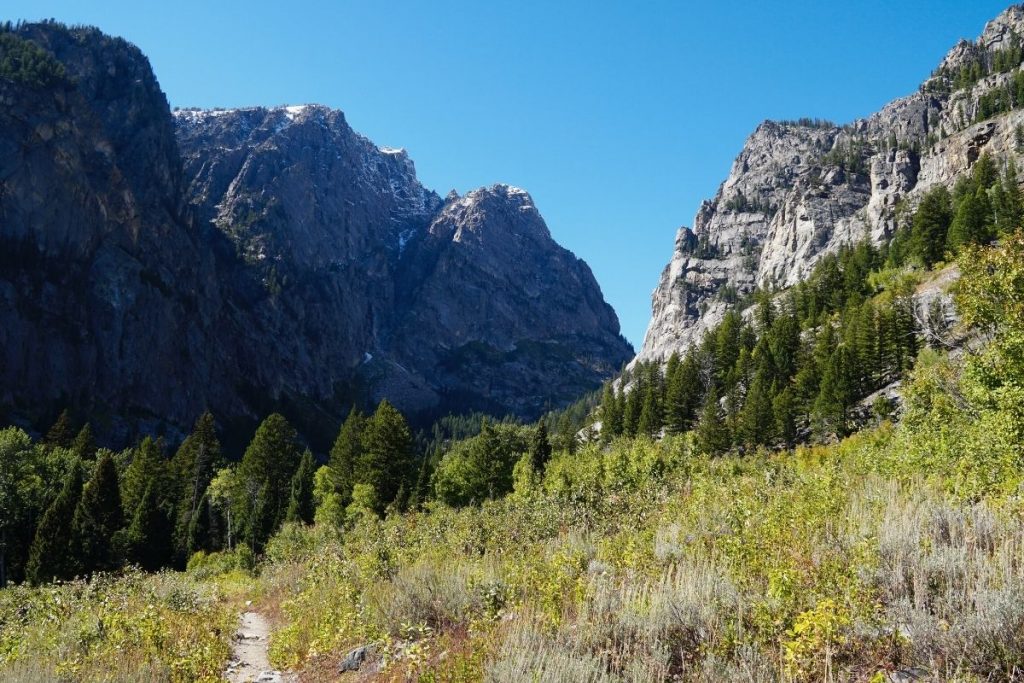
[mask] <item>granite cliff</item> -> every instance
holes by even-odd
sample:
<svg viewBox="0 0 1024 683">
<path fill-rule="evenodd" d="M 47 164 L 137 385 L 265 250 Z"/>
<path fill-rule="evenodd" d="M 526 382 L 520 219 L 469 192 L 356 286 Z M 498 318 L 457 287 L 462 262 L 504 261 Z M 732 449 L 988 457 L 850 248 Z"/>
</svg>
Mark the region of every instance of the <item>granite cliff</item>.
<svg viewBox="0 0 1024 683">
<path fill-rule="evenodd" d="M 1024 35 L 1024 8 L 1015 5 L 987 24 L 978 40 L 959 42 L 917 92 L 888 104 L 872 116 L 842 126 L 822 121 L 764 122 L 750 135 L 715 197 L 702 203 L 690 227 L 679 228 L 672 257 L 652 297 L 652 318 L 637 360 L 665 361 L 674 351 L 684 351 L 718 323 L 727 310 L 756 288 L 771 290 L 792 285 L 807 276 L 822 256 L 866 237 L 879 244 L 889 238 L 926 191 L 939 183 L 950 187 L 986 152 L 1001 165 L 1012 159 L 1022 167 L 1024 110 L 1009 102 L 1011 86 L 1021 72 L 1021 40 Z"/>
<path fill-rule="evenodd" d="M 443 199 L 420 184 L 406 152 L 378 147 L 351 129 L 342 113 L 319 106 L 171 111 L 145 56 L 135 46 L 97 31 L 46 23 L 5 27 L 0 39 L 0 257 L 0 419 L 42 426 L 64 406 L 92 419 L 111 442 L 124 441 L 139 431 L 181 431 L 206 407 L 228 424 L 247 425 L 270 410 L 282 410 L 314 438 L 327 439 L 351 404 L 388 398 L 410 413 L 430 414 L 476 409 L 534 417 L 546 408 L 569 402 L 613 373 L 633 354 L 587 265 L 555 243 L 528 193 L 502 184 Z"/>
</svg>

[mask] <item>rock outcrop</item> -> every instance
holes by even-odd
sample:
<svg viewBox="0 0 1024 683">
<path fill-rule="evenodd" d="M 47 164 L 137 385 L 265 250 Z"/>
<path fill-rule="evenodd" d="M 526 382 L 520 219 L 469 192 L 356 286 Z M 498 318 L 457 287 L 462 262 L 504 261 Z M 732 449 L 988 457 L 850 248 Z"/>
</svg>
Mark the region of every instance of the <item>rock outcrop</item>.
<svg viewBox="0 0 1024 683">
<path fill-rule="evenodd" d="M 870 117 L 842 126 L 820 121 L 764 122 L 748 139 L 714 198 L 701 204 L 691 228 L 680 228 L 673 255 L 652 297 L 652 318 L 637 360 L 664 361 L 675 351 L 684 351 L 720 322 L 725 311 L 756 288 L 771 289 L 792 285 L 807 276 L 822 256 L 866 237 L 878 243 L 891 236 L 903 211 L 914 206 L 924 192 L 938 183 L 950 186 L 986 151 L 1001 164 L 1012 158 L 1020 168 L 1022 148 L 1018 128 L 1024 121 L 1024 112 L 1020 109 L 985 117 L 983 98 L 1007 86 L 1022 68 L 1017 66 L 1002 72 L 993 68 L 996 52 L 1020 47 L 1024 31 L 1024 8 L 1014 5 L 988 24 L 975 42 L 960 41 L 916 94 L 894 101 Z M 991 73 L 964 87 L 956 81 L 975 64 L 984 64 Z"/>
<path fill-rule="evenodd" d="M 349 128 L 343 113 L 319 106 L 171 112 L 145 57 L 134 46 L 91 29 L 69 29 L 50 23 L 14 27 L 0 49 L 42 49 L 63 72 L 51 78 L 9 69 L 0 80 L 0 419 L 42 425 L 64 406 L 92 419 L 110 442 L 122 442 L 141 430 L 179 432 L 208 407 L 226 424 L 246 427 L 270 410 L 281 410 L 322 445 L 351 404 L 389 398 L 408 412 L 428 414 L 476 409 L 534 417 L 548 407 L 567 403 L 611 374 L 633 354 L 587 265 L 556 244 L 527 193 L 501 184 L 444 200 L 418 182 L 413 163 L 404 151 L 378 147 Z"/>
</svg>

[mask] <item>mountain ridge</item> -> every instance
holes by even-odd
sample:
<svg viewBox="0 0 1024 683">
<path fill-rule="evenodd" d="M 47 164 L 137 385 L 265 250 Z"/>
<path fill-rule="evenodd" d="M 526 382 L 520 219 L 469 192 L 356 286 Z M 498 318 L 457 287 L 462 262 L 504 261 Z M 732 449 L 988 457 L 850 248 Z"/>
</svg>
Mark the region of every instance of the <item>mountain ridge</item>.
<svg viewBox="0 0 1024 683">
<path fill-rule="evenodd" d="M 6 154 L 0 237 L 9 256 L 0 275 L 3 356 L 0 413 L 19 424 L 43 425 L 62 409 L 97 417 L 99 432 L 118 443 L 138 432 L 180 434 L 206 407 L 240 428 L 274 409 L 283 411 L 323 448 L 352 403 L 371 403 L 387 397 L 409 413 L 483 410 L 532 418 L 595 387 L 633 354 L 589 269 L 555 242 L 528 195 L 500 185 L 445 199 L 420 184 L 405 150 L 379 147 L 350 128 L 342 112 L 318 105 L 222 110 L 171 110 L 147 59 L 137 47 L 96 30 L 43 23 L 7 27 L 11 49 L 43 50 L 67 77 L 43 84 L 17 73 L 0 74 L 0 147 Z M 572 290 L 545 290 L 542 296 L 520 296 L 519 282 L 554 281 Z M 447 323 L 424 325 L 412 302 L 448 314 Z M 463 354 L 474 358 L 472 374 L 452 371 Z M 555 346 L 557 361 L 531 350 L 533 344 Z M 428 297 L 463 293 L 442 307 Z M 478 277 L 457 287 L 445 277 Z M 517 260 L 494 259 L 493 248 Z"/>
<path fill-rule="evenodd" d="M 701 203 L 691 227 L 682 226 L 677 233 L 672 257 L 652 295 L 652 318 L 635 361 L 664 360 L 695 345 L 707 331 L 715 327 L 734 301 L 755 290 L 790 286 L 807 276 L 820 258 L 867 235 L 877 245 L 892 236 L 907 207 L 912 207 L 926 190 L 939 183 L 950 187 L 986 150 L 1002 164 L 1011 158 L 1019 165 L 1023 161 L 1014 132 L 1024 119 L 1019 108 L 982 117 L 986 97 L 1004 87 L 1020 70 L 1020 59 L 1005 69 L 996 56 L 1019 48 L 1024 29 L 1024 7 L 1015 4 L 987 23 L 979 39 L 957 43 L 915 93 L 893 100 L 875 113 L 841 126 L 825 121 L 762 122 L 748 138 L 714 197 Z"/>
</svg>

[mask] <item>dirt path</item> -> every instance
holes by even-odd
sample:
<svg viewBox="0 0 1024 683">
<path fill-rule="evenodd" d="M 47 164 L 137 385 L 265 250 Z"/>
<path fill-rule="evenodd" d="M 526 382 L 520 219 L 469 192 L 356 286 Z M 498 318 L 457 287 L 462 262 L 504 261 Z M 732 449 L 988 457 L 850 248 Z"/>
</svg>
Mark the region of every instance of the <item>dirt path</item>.
<svg viewBox="0 0 1024 683">
<path fill-rule="evenodd" d="M 269 638 L 271 630 L 269 624 L 264 616 L 254 611 L 247 611 L 241 615 L 239 627 L 234 636 L 232 659 L 225 673 L 225 678 L 231 683 L 294 683 L 295 677 L 280 672 L 271 668 L 268 657 Z"/>
</svg>

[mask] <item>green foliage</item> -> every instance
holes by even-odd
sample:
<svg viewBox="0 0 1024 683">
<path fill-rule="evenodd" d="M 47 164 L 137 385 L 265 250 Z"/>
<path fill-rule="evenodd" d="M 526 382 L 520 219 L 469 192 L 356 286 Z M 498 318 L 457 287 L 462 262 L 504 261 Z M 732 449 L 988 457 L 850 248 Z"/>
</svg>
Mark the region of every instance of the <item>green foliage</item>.
<svg viewBox="0 0 1024 683">
<path fill-rule="evenodd" d="M 314 478 L 316 466 L 311 452 L 307 449 L 301 458 L 299 466 L 291 482 L 291 491 L 286 519 L 288 522 L 311 524 L 314 520 L 315 507 L 314 502 Z"/>
<path fill-rule="evenodd" d="M 243 457 L 238 469 L 238 476 L 241 493 L 235 497 L 235 516 L 249 543 L 256 551 L 260 551 L 274 529 L 284 520 L 291 491 L 291 480 L 299 465 L 300 455 L 297 432 L 282 415 L 276 413 L 267 417 L 258 428 Z"/>
<path fill-rule="evenodd" d="M 72 520 L 82 492 L 83 480 L 81 468 L 74 462 L 65 478 L 60 492 L 46 510 L 36 529 L 26 568 L 26 577 L 33 585 L 55 580 L 66 580 L 74 577 L 78 568 L 78 559 L 74 554 Z"/>
<path fill-rule="evenodd" d="M 176 498 L 176 511 L 174 536 L 176 560 L 179 566 L 199 548 L 212 549 L 216 543 L 209 537 L 215 524 L 208 500 L 203 513 L 208 517 L 202 523 L 201 535 L 208 537 L 202 541 L 195 537 L 193 518 L 200 513 L 205 493 L 217 470 L 225 465 L 213 415 L 207 411 L 196 422 L 193 430 L 176 451 L 170 463 L 170 475 L 174 478 Z"/>
<path fill-rule="evenodd" d="M 375 412 L 367 421 L 362 436 L 362 450 L 356 473 L 356 480 L 371 487 L 376 493 L 379 507 L 377 512 L 381 514 L 386 506 L 393 503 L 401 507 L 407 501 L 398 499 L 400 492 L 411 487 L 414 482 L 414 459 L 412 437 L 404 416 L 391 404 L 384 399 L 378 406 Z"/>
<path fill-rule="evenodd" d="M 41 88 L 70 83 L 65 67 L 50 53 L 32 41 L 21 37 L 8 30 L 0 32 L 0 77 L 33 88 Z"/>
<path fill-rule="evenodd" d="M 72 542 L 71 549 L 83 574 L 113 569 L 118 565 L 113 546 L 113 535 L 123 525 L 123 514 L 116 467 L 110 454 L 105 452 L 98 457 L 91 479 L 84 485 L 72 518 Z"/>
<path fill-rule="evenodd" d="M 166 541 L 170 534 L 171 526 L 167 511 L 159 506 L 156 490 L 157 482 L 151 482 L 146 488 L 134 510 L 131 522 L 127 528 L 114 536 L 114 545 L 120 547 L 120 552 L 129 563 L 135 564 L 148 571 L 154 571 L 164 566 L 169 562 L 171 549 Z"/>
<path fill-rule="evenodd" d="M 67 410 L 63 410 L 60 414 L 55 422 L 47 432 L 43 442 L 48 445 L 61 448 L 70 449 L 74 443 L 75 433 Z"/>
<path fill-rule="evenodd" d="M 450 505 L 459 506 L 503 496 L 513 490 L 513 468 L 523 453 L 532 452 L 527 430 L 519 426 L 503 424 L 495 425 L 485 421 L 479 435 L 456 444 L 442 459 L 434 475 L 433 486 L 438 499 Z M 531 468 L 540 472 L 542 467 L 533 467 L 531 454 Z"/>
<path fill-rule="evenodd" d="M 937 186 L 924 195 L 913 218 L 910 240 L 910 251 L 924 266 L 929 267 L 943 258 L 947 236 L 953 217 L 952 198 L 944 186 Z"/>
<path fill-rule="evenodd" d="M 329 463 L 331 468 L 331 472 L 335 479 L 335 486 L 344 506 L 350 502 L 353 487 L 357 481 L 356 471 L 363 458 L 362 438 L 366 420 L 364 416 L 357 408 L 353 407 L 342 426 L 331 450 Z"/>
</svg>

